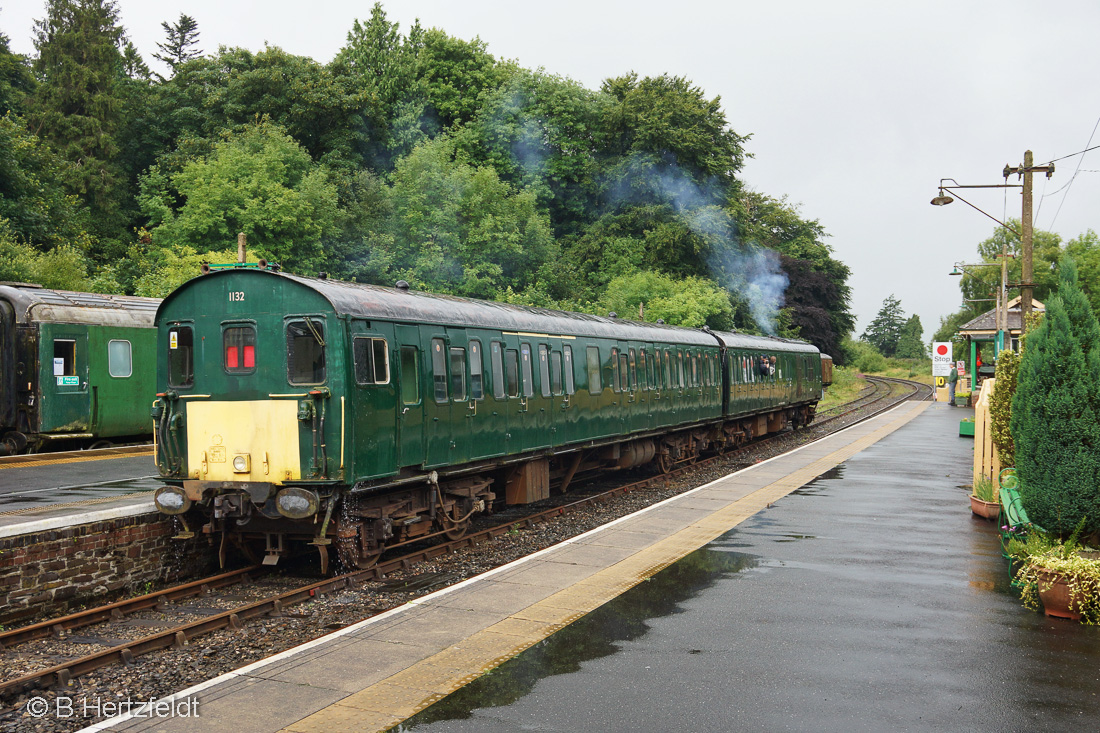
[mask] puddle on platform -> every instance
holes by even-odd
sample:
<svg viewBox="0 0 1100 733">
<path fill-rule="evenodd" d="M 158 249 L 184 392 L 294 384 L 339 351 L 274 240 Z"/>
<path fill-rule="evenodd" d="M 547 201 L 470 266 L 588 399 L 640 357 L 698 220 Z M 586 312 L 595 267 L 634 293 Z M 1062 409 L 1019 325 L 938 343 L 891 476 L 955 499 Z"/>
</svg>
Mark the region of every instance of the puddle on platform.
<svg viewBox="0 0 1100 733">
<path fill-rule="evenodd" d="M 510 705 L 530 692 L 541 678 L 579 671 L 583 662 L 608 656 L 619 651 L 618 642 L 639 638 L 649 631 L 648 620 L 680 613 L 680 604 L 713 585 L 719 579 L 756 567 L 760 560 L 757 556 L 721 549 L 702 548 L 663 570 L 656 575 L 477 679 L 439 702 L 391 729 L 395 732 L 411 731 L 435 722 L 470 718 L 476 709 Z"/>
</svg>

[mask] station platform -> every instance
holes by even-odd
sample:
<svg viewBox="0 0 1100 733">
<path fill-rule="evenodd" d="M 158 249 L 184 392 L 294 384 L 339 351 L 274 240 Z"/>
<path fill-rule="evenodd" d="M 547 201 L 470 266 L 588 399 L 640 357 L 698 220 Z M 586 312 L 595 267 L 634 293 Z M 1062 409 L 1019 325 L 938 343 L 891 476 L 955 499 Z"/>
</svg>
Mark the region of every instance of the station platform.
<svg viewBox="0 0 1100 733">
<path fill-rule="evenodd" d="M 160 486 L 151 446 L 132 447 L 3 457 L 0 461 L 0 539 L 153 512 L 152 493 Z"/>
<path fill-rule="evenodd" d="M 240 733 L 347 731 L 383 731 L 405 720 L 643 582 L 917 418 L 934 403 L 910 401 L 868 421 L 660 503 L 532 555 L 308 643 L 175 694 L 168 703 L 194 702 L 197 717 L 155 718 L 117 717 L 92 726 L 85 731 L 234 731 Z"/>
</svg>

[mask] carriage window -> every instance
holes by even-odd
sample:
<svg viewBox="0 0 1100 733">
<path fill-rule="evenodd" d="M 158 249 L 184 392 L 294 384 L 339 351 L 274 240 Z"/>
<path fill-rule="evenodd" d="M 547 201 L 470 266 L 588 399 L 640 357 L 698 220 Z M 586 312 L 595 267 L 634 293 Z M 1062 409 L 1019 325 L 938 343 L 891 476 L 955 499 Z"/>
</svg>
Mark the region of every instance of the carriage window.
<svg viewBox="0 0 1100 733">
<path fill-rule="evenodd" d="M 484 399 L 483 368 L 481 349 L 481 342 L 476 340 L 470 340 L 469 345 L 470 391 L 472 399 L 479 400 Z"/>
<path fill-rule="evenodd" d="M 419 367 L 418 362 L 419 350 L 414 346 L 401 346 L 400 352 L 401 368 L 401 387 L 402 401 L 404 405 L 414 405 L 420 403 L 419 386 Z"/>
<path fill-rule="evenodd" d="M 386 341 L 380 338 L 356 337 L 353 340 L 353 354 L 356 382 L 361 385 L 374 384 L 388 384 L 390 380 L 389 373 L 388 350 Z"/>
<path fill-rule="evenodd" d="M 699 374 L 698 355 L 692 352 L 691 357 L 691 387 L 699 386 Z"/>
<path fill-rule="evenodd" d="M 193 333 L 192 328 L 187 326 L 180 326 L 169 329 L 168 382 L 169 387 L 183 388 L 193 386 Z"/>
<path fill-rule="evenodd" d="M 651 380 L 647 379 L 647 359 L 646 350 L 642 349 L 639 354 L 638 371 L 640 382 L 639 387 L 643 390 L 648 389 L 648 385 Z"/>
<path fill-rule="evenodd" d="M 563 349 L 564 356 L 565 388 L 566 394 L 571 395 L 575 393 L 574 377 L 573 372 L 572 347 L 567 345 Z"/>
<path fill-rule="evenodd" d="M 507 394 L 510 398 L 519 396 L 519 380 L 518 351 L 514 349 L 507 349 L 505 355 L 506 378 Z"/>
<path fill-rule="evenodd" d="M 530 397 L 534 395 L 532 355 L 530 344 L 521 344 L 520 356 L 521 354 L 521 361 L 523 389 L 523 396 Z"/>
<path fill-rule="evenodd" d="M 540 383 L 542 396 L 547 397 L 551 396 L 551 381 L 549 365 L 549 357 L 547 345 L 539 344 L 538 347 L 539 355 L 540 377 Z"/>
<path fill-rule="evenodd" d="M 431 340 L 434 394 L 434 398 L 437 403 L 444 403 L 448 401 L 447 384 L 446 358 L 443 340 L 437 338 Z"/>
<path fill-rule="evenodd" d="M 597 346 L 588 346 L 586 352 L 588 377 L 589 383 L 588 387 L 591 394 L 598 395 L 602 393 L 602 383 L 600 369 L 600 361 L 599 350 Z"/>
<path fill-rule="evenodd" d="M 504 399 L 506 395 L 505 388 L 503 360 L 503 353 L 502 343 L 493 341 L 491 344 L 491 362 L 493 389 L 494 397 L 498 399 Z"/>
<path fill-rule="evenodd" d="M 290 322 L 287 326 L 287 343 L 288 378 L 291 384 L 318 384 L 324 382 L 326 378 L 324 324 L 320 319 L 306 318 L 304 320 Z"/>
<path fill-rule="evenodd" d="M 252 373 L 255 369 L 255 348 L 256 332 L 254 326 L 235 326 L 226 328 L 223 332 L 224 364 L 226 371 L 230 373 Z M 288 331 L 288 349 L 290 341 L 290 336 Z"/>
<path fill-rule="evenodd" d="M 553 395 L 559 395 L 563 394 L 562 370 L 562 356 L 560 352 L 556 351 L 552 351 L 550 355 L 551 371 L 551 387 Z"/>
<path fill-rule="evenodd" d="M 131 342 L 124 340 L 111 340 L 108 344 L 108 364 L 110 376 L 122 378 L 130 377 L 132 373 L 132 363 Z"/>
<path fill-rule="evenodd" d="M 676 354 L 677 358 L 676 363 L 676 376 L 678 385 L 681 389 L 685 387 L 685 375 L 683 353 L 682 351 L 677 351 Z"/>
<path fill-rule="evenodd" d="M 452 398 L 456 401 L 466 401 L 466 376 L 465 372 L 466 362 L 466 352 L 465 348 L 451 347 L 450 352 L 451 390 Z"/>
<path fill-rule="evenodd" d="M 617 348 L 612 348 L 611 351 L 612 388 L 613 392 L 621 392 L 621 387 L 620 368 Z"/>
<path fill-rule="evenodd" d="M 633 389 L 634 381 L 629 379 L 630 372 L 628 358 L 626 353 L 622 353 L 620 356 L 620 369 L 622 382 L 621 385 L 623 391 L 629 391 Z"/>
<path fill-rule="evenodd" d="M 65 339 L 54 339 L 53 375 L 56 377 L 63 376 L 75 376 L 75 358 L 76 344 L 75 340 Z"/>
<path fill-rule="evenodd" d="M 659 390 L 665 386 L 662 380 L 662 355 L 660 349 L 655 349 L 654 356 L 654 363 L 655 371 L 654 378 L 650 381 L 654 389 Z"/>
</svg>

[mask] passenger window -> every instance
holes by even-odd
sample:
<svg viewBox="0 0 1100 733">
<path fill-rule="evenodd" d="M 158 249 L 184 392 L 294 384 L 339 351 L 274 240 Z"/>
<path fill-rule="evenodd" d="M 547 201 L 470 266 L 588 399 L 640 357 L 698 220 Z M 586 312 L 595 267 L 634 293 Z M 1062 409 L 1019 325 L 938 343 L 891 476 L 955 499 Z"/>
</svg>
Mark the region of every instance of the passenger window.
<svg viewBox="0 0 1100 733">
<path fill-rule="evenodd" d="M 228 327 L 223 331 L 224 365 L 227 372 L 232 373 L 252 373 L 255 369 L 255 350 L 256 332 L 254 327 L 250 325 Z M 292 339 L 289 329 L 295 325 L 291 323 L 288 327 L 288 352 L 291 347 Z M 288 364 L 293 363 L 288 358 Z"/>
<path fill-rule="evenodd" d="M 389 372 L 388 349 L 385 339 L 366 337 L 354 337 L 353 342 L 353 354 L 356 382 L 361 385 L 376 384 L 388 384 L 390 380 Z"/>
<path fill-rule="evenodd" d="M 505 388 L 505 375 L 503 363 L 503 352 L 502 343 L 493 341 L 491 344 L 491 362 L 493 389 L 493 394 L 496 399 L 504 399 L 506 395 Z"/>
<path fill-rule="evenodd" d="M 470 391 L 472 399 L 479 400 L 484 399 L 483 373 L 483 367 L 481 349 L 481 342 L 473 339 L 469 344 Z"/>
<path fill-rule="evenodd" d="M 698 355 L 692 352 L 691 357 L 691 386 L 694 387 L 699 386 L 699 374 Z"/>
<path fill-rule="evenodd" d="M 596 346 L 588 346 L 586 351 L 588 378 L 588 388 L 590 393 L 594 395 L 598 395 L 602 393 L 602 382 L 600 370 L 600 363 L 599 348 Z"/>
<path fill-rule="evenodd" d="M 528 397 L 533 396 L 534 392 L 533 376 L 532 353 L 530 344 L 521 344 L 521 362 L 523 386 L 523 396 Z"/>
<path fill-rule="evenodd" d="M 540 383 L 542 396 L 547 397 L 551 396 L 551 384 L 549 364 L 549 356 L 547 346 L 542 344 L 538 344 L 540 372 Z"/>
<path fill-rule="evenodd" d="M 659 390 L 664 388 L 665 384 L 662 378 L 662 352 L 657 348 L 654 353 L 655 370 L 654 379 L 651 380 L 655 390 Z"/>
<path fill-rule="evenodd" d="M 551 373 L 551 390 L 554 395 L 563 395 L 562 369 L 562 356 L 560 352 L 556 351 L 552 351 L 550 355 Z"/>
<path fill-rule="evenodd" d="M 131 342 L 124 340 L 111 340 L 108 344 L 108 361 L 109 373 L 111 377 L 122 378 L 127 378 L 131 376 L 132 372 L 132 363 Z"/>
<path fill-rule="evenodd" d="M 168 380 L 168 387 L 182 388 L 191 387 L 193 383 L 193 329 L 188 326 L 178 326 L 169 329 Z"/>
<path fill-rule="evenodd" d="M 444 403 L 448 402 L 447 383 L 446 358 L 443 339 L 431 339 L 434 394 L 434 398 L 437 403 Z"/>
<path fill-rule="evenodd" d="M 612 387 L 613 392 L 621 392 L 621 384 L 619 358 L 617 348 L 611 348 L 611 355 Z"/>
<path fill-rule="evenodd" d="M 466 376 L 465 372 L 466 364 L 466 351 L 464 348 L 452 347 L 450 350 L 451 394 L 454 401 L 466 401 Z"/>
<path fill-rule="evenodd" d="M 626 353 L 621 353 L 619 359 L 622 382 L 621 386 L 623 391 L 631 391 L 634 386 L 634 380 L 630 380 L 630 371 L 628 358 Z"/>
<path fill-rule="evenodd" d="M 56 339 L 54 342 L 53 375 L 56 377 L 61 376 L 76 376 L 75 361 L 76 344 L 75 340 L 65 339 Z"/>
<path fill-rule="evenodd" d="M 563 349 L 565 385 L 566 394 L 571 395 L 575 393 L 572 352 L 571 346 L 566 345 Z"/>
<path fill-rule="evenodd" d="M 323 323 L 320 319 L 307 318 L 301 321 L 290 322 L 287 327 L 288 381 L 293 384 L 318 384 L 324 382 L 326 376 Z M 248 364 L 248 350 L 246 346 L 245 364 Z"/>
<path fill-rule="evenodd" d="M 683 353 L 682 351 L 677 351 L 676 354 L 677 358 L 676 363 L 676 376 L 678 385 L 681 389 L 685 387 L 685 375 Z"/>
<path fill-rule="evenodd" d="M 420 403 L 419 388 L 419 369 L 418 360 L 419 350 L 414 346 L 405 345 L 400 348 L 401 372 L 401 385 L 402 401 L 404 405 L 414 405 Z"/>
<path fill-rule="evenodd" d="M 519 381 L 518 352 L 514 349 L 507 349 L 505 355 L 506 379 L 507 395 L 510 397 L 519 397 Z"/>
<path fill-rule="evenodd" d="M 638 369 L 639 378 L 640 380 L 639 387 L 642 391 L 648 389 L 649 380 L 647 378 L 647 366 L 646 349 L 641 349 L 639 354 Z"/>
</svg>

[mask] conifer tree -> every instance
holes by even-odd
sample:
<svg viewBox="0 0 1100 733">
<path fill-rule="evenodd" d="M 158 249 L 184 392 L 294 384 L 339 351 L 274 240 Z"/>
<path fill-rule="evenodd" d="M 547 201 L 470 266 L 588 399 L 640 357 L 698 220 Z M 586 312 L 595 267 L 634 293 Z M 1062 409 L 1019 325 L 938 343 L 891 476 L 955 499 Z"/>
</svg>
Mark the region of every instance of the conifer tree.
<svg viewBox="0 0 1100 733">
<path fill-rule="evenodd" d="M 125 220 L 121 210 L 125 183 L 116 159 L 118 152 L 117 134 L 123 111 L 118 88 L 124 66 L 121 50 L 126 40 L 114 0 L 48 0 L 45 18 L 34 22 L 34 41 L 38 54 L 32 66 L 39 82 L 34 96 L 28 101 L 28 117 L 31 129 L 49 144 L 68 164 L 65 182 L 67 190 L 86 202 L 99 237 L 112 238 L 125 231 Z"/>
<path fill-rule="evenodd" d="M 161 25 L 166 34 L 166 42 L 156 44 L 162 53 L 153 54 L 153 57 L 165 63 L 175 72 L 179 66 L 202 55 L 202 50 L 194 48 L 198 42 L 199 33 L 197 22 L 191 16 L 181 13 L 179 20 L 173 24 L 162 21 Z"/>
<path fill-rule="evenodd" d="M 1030 335 L 1020 363 L 1017 391 L 1012 401 L 1011 431 L 1015 441 L 1015 457 L 1022 501 L 1032 521 L 1061 536 L 1072 532 L 1082 517 L 1087 517 L 1086 533 L 1100 532 L 1100 328 L 1085 296 L 1077 286 L 1075 265 L 1067 259 L 1061 268 L 1058 294 L 1049 300 L 1042 324 Z"/>
</svg>

